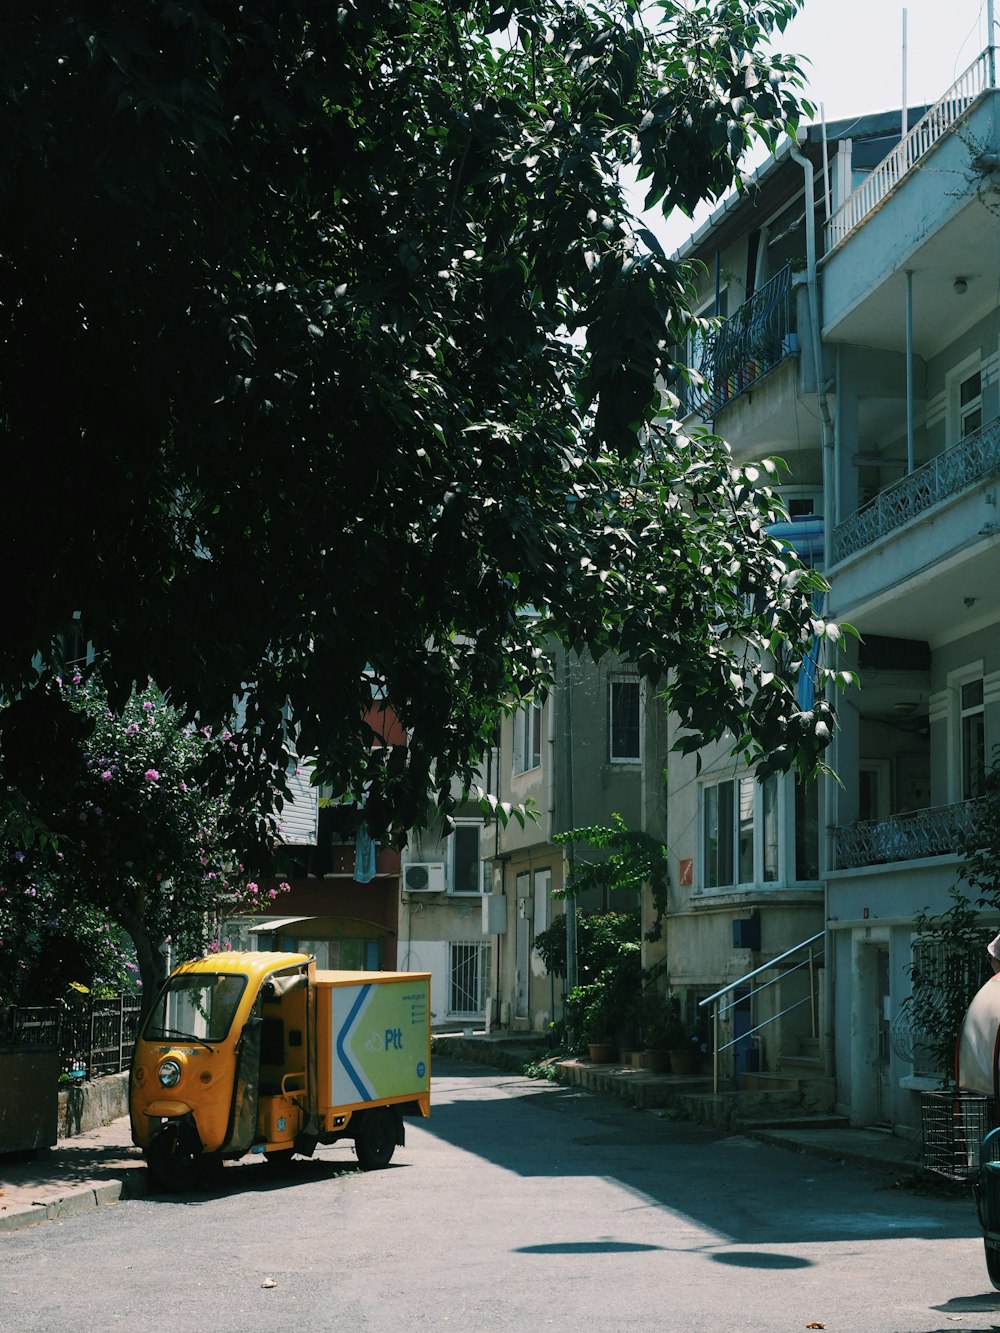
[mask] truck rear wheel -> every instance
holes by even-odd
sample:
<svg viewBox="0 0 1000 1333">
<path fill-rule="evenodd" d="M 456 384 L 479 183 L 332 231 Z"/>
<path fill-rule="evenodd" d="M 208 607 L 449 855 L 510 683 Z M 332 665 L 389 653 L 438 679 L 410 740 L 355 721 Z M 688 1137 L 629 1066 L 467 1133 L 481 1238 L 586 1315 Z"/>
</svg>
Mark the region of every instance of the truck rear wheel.
<svg viewBox="0 0 1000 1333">
<path fill-rule="evenodd" d="M 355 1138 L 355 1148 L 359 1164 L 364 1171 L 382 1169 L 390 1163 L 398 1138 L 398 1117 L 388 1108 L 382 1107 L 359 1113 L 355 1117 L 358 1122 Z"/>
</svg>

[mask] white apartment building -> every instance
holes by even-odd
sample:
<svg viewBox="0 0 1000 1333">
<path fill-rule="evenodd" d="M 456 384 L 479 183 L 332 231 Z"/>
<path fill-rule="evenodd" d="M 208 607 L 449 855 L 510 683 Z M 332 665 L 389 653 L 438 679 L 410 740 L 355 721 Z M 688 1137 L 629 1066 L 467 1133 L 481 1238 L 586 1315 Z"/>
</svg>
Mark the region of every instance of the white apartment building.
<svg viewBox="0 0 1000 1333">
<path fill-rule="evenodd" d="M 680 254 L 702 262 L 701 311 L 723 317 L 721 326 L 691 350 L 706 383 L 685 389 L 684 409 L 726 438 L 740 462 L 778 455 L 790 468 L 780 484 L 790 516 L 784 535 L 831 581 L 825 615 L 855 625 L 862 638 L 844 662 L 857 670 L 862 687 L 837 699 L 838 730 L 830 761 L 839 777 L 803 791 L 790 776 L 760 785 L 720 747 L 693 761 L 671 760 L 668 810 L 673 896 L 664 949 L 670 978 L 690 1006 L 730 984 L 719 1027 L 720 1069 L 725 1080 L 756 1069 L 776 1080 L 809 1069 L 829 1087 L 829 1102 L 858 1122 L 917 1133 L 922 1089 L 932 1087 L 904 1018 L 917 912 L 944 910 L 959 871 L 954 834 L 970 817 L 1000 733 L 1000 99 L 990 50 L 931 108 L 869 116 L 801 131 L 759 169 L 746 192 L 718 209 Z"/>
</svg>

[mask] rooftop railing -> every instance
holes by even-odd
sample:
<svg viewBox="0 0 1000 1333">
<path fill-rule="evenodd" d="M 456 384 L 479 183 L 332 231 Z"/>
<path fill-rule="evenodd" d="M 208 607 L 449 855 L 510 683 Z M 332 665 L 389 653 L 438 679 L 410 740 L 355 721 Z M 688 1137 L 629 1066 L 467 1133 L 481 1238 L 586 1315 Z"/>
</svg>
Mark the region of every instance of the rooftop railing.
<svg viewBox="0 0 1000 1333">
<path fill-rule="evenodd" d="M 826 224 L 826 251 L 830 251 L 879 206 L 904 177 L 961 118 L 972 104 L 984 91 L 995 86 L 995 69 L 994 48 L 990 47 L 978 56 L 942 97 L 913 127 L 897 146 L 850 195 Z"/>
<path fill-rule="evenodd" d="M 888 486 L 836 528 L 833 535 L 833 560 L 842 560 L 894 531 L 909 520 L 935 504 L 956 494 L 969 485 L 1000 468 L 1000 417 L 996 417 L 920 467 Z"/>
</svg>

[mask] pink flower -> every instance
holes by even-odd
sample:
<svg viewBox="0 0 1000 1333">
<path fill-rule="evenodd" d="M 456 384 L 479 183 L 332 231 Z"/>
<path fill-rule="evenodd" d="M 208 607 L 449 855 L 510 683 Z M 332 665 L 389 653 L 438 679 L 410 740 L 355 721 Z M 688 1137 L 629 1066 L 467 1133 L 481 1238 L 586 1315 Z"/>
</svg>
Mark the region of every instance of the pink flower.
<svg viewBox="0 0 1000 1333">
<path fill-rule="evenodd" d="M 145 771 L 144 777 L 147 781 L 154 783 L 158 781 L 160 776 L 157 770 L 151 768 Z"/>
<path fill-rule="evenodd" d="M 153 703 L 147 701 L 143 703 L 142 708 L 144 712 L 148 712 L 153 711 L 154 707 Z"/>
<path fill-rule="evenodd" d="M 82 680 L 82 676 L 78 673 L 72 677 L 72 683 L 75 685 L 79 685 Z"/>
<path fill-rule="evenodd" d="M 126 727 L 125 734 L 130 736 L 139 733 L 139 723 L 133 722 Z"/>
<path fill-rule="evenodd" d="M 113 775 L 111 769 L 106 769 L 101 774 L 101 781 L 110 781 Z"/>
</svg>

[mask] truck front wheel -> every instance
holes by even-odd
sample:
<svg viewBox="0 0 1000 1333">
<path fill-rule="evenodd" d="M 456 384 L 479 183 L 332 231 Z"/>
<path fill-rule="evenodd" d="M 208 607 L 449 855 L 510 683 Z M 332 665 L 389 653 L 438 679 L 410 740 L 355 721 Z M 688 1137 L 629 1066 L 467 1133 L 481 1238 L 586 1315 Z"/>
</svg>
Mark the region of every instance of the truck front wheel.
<svg viewBox="0 0 1000 1333">
<path fill-rule="evenodd" d="M 356 1114 L 357 1130 L 355 1136 L 355 1148 L 359 1164 L 364 1171 L 382 1169 L 389 1164 L 400 1136 L 400 1124 L 398 1115 L 387 1106 Z"/>
<path fill-rule="evenodd" d="M 156 1186 L 165 1191 L 185 1191 L 193 1188 L 199 1183 L 203 1168 L 200 1142 L 196 1130 L 187 1121 L 174 1121 L 166 1125 L 151 1142 L 145 1154 L 149 1171 Z"/>
</svg>

